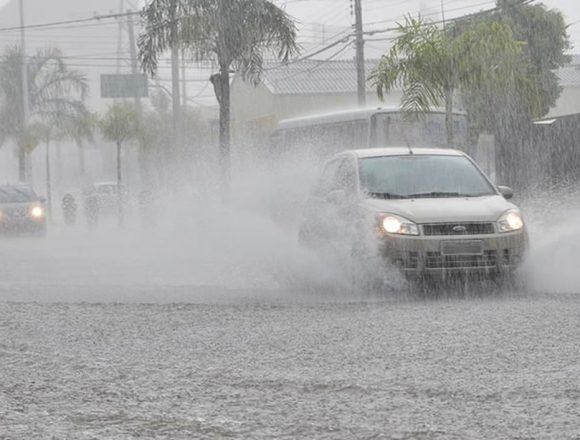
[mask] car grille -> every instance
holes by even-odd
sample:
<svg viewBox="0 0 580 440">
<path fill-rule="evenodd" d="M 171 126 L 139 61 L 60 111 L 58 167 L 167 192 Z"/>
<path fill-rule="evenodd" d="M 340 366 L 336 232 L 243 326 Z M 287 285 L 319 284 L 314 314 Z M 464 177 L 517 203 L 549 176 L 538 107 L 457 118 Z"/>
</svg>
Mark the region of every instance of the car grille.
<svg viewBox="0 0 580 440">
<path fill-rule="evenodd" d="M 477 235 L 494 234 L 494 227 L 492 223 L 480 223 L 470 222 L 468 223 L 446 223 L 426 224 L 422 225 L 424 235 L 429 236 L 442 236 L 465 235 Z"/>
<path fill-rule="evenodd" d="M 419 265 L 419 252 L 399 252 L 394 259 L 394 262 L 396 266 L 402 269 L 417 269 Z"/>
<path fill-rule="evenodd" d="M 497 252 L 494 250 L 487 250 L 481 255 L 444 255 L 439 252 L 427 252 L 425 260 L 425 269 L 431 269 L 491 269 L 497 267 Z"/>
<path fill-rule="evenodd" d="M 2 213 L 5 217 L 13 219 L 18 219 L 27 217 L 29 212 L 27 208 L 15 208 L 11 209 L 6 209 L 2 210 Z"/>
</svg>

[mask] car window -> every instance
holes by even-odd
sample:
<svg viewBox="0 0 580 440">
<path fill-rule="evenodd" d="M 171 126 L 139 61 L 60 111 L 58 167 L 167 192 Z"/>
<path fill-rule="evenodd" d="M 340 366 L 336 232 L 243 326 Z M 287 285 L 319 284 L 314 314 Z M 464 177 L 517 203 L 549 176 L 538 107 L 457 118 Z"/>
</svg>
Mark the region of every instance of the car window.
<svg viewBox="0 0 580 440">
<path fill-rule="evenodd" d="M 342 162 L 341 160 L 334 160 L 326 165 L 314 190 L 314 194 L 319 196 L 323 196 L 327 194 L 334 189 L 336 189 L 336 181 L 340 166 Z"/>
<path fill-rule="evenodd" d="M 351 195 L 355 193 L 356 187 L 356 171 L 353 162 L 345 158 L 339 165 L 335 180 L 335 185 L 333 189 L 340 189 L 344 190 L 347 194 Z"/>
<path fill-rule="evenodd" d="M 475 196 L 495 194 L 494 189 L 472 162 L 464 156 L 427 155 L 407 155 L 405 156 L 391 156 L 375 157 L 362 159 L 360 168 L 361 178 L 361 185 L 367 193 L 395 197 Z"/>
<path fill-rule="evenodd" d="M 22 203 L 32 201 L 37 199 L 37 197 L 33 190 L 28 188 L 4 187 L 0 187 L 0 203 Z"/>
</svg>

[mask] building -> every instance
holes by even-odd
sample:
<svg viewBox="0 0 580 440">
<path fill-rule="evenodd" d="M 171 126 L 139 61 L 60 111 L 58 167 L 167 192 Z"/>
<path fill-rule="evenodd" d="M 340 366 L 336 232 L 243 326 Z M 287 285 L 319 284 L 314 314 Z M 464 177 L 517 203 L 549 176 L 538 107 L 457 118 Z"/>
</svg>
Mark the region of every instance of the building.
<svg viewBox="0 0 580 440">
<path fill-rule="evenodd" d="M 569 64 L 560 68 L 556 71 L 560 84 L 562 88 L 562 92 L 556 104 L 545 118 L 551 118 L 580 113 L 580 54 L 571 55 L 571 60 Z"/>
<path fill-rule="evenodd" d="M 280 120 L 321 113 L 327 113 L 358 107 L 358 101 L 356 71 L 354 60 L 325 61 L 321 60 L 306 60 L 285 65 L 266 65 L 261 83 L 255 87 L 247 83 L 238 75 L 234 76 L 231 87 L 231 104 L 233 137 L 238 145 L 258 140 L 258 144 L 265 141 Z M 384 101 L 380 100 L 371 84 L 367 81 L 366 94 L 366 106 L 398 106 L 401 96 L 400 90 L 386 96 Z M 379 60 L 366 60 L 365 70 L 367 75 L 376 68 Z"/>
</svg>

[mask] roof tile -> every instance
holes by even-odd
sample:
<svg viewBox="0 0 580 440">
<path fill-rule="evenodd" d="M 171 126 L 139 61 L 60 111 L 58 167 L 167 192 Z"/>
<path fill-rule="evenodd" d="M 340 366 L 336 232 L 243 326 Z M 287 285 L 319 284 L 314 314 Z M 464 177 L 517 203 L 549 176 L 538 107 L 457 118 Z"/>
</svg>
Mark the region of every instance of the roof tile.
<svg viewBox="0 0 580 440">
<path fill-rule="evenodd" d="M 269 69 L 267 66 L 264 75 L 264 84 L 275 94 L 311 94 L 342 93 L 355 93 L 357 88 L 356 70 L 354 60 L 338 60 L 334 61 L 322 60 L 305 60 L 303 61 Z M 365 70 L 367 77 L 378 64 L 379 60 L 375 59 L 370 59 L 365 61 Z M 367 80 L 367 90 L 370 91 L 374 89 Z"/>
</svg>

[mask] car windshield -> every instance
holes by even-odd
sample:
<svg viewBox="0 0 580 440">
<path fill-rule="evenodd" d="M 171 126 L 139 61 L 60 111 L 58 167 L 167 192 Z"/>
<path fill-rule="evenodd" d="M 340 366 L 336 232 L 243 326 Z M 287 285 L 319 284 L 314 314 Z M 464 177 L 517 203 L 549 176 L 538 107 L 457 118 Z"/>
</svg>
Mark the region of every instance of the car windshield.
<svg viewBox="0 0 580 440">
<path fill-rule="evenodd" d="M 31 201 L 38 199 L 37 198 L 34 192 L 30 189 L 25 188 L 7 187 L 0 187 L 0 203 L 23 203 Z"/>
<path fill-rule="evenodd" d="M 472 197 L 495 194 L 493 188 L 483 175 L 468 158 L 461 156 L 433 155 L 408 155 L 406 156 L 390 156 L 374 157 L 361 159 L 360 164 L 361 187 L 372 197 L 381 198 L 439 198 L 446 197 Z"/>
</svg>

